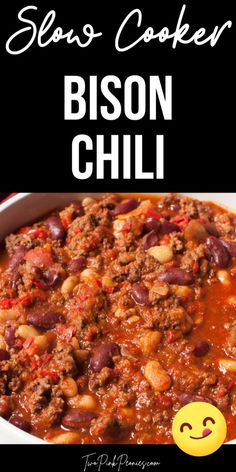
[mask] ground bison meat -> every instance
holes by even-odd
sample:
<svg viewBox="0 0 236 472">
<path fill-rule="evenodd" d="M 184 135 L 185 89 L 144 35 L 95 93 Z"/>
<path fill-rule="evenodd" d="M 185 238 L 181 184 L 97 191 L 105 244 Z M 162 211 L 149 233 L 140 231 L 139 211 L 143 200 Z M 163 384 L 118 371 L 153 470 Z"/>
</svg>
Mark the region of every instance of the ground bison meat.
<svg viewBox="0 0 236 472">
<path fill-rule="evenodd" d="M 111 380 L 113 375 L 113 371 L 112 369 L 108 367 L 104 367 L 99 373 L 93 374 L 91 376 L 89 382 L 89 387 L 91 390 L 95 390 L 108 384 Z"/>
<path fill-rule="evenodd" d="M 55 425 L 57 425 L 60 420 L 62 416 L 64 405 L 64 401 L 62 398 L 58 397 L 53 397 L 48 406 L 43 409 L 40 414 L 35 416 L 33 422 L 35 427 L 45 427 L 50 428 Z"/>
<path fill-rule="evenodd" d="M 7 376 L 1 373 L 0 374 L 0 394 L 3 395 L 6 393 L 7 377 Z"/>
<path fill-rule="evenodd" d="M 216 214 L 214 219 L 215 225 L 220 234 L 226 236 L 231 236 L 235 237 L 235 216 L 231 214 L 223 213 L 219 213 L 221 214 Z"/>
<path fill-rule="evenodd" d="M 14 393 L 18 392 L 21 387 L 22 387 L 23 383 L 22 376 L 24 373 L 25 364 L 20 357 L 14 354 L 11 359 L 8 360 L 1 363 L 0 364 L 0 375 L 2 371 L 3 376 L 6 380 L 7 386 L 7 390 Z"/>
<path fill-rule="evenodd" d="M 77 368 L 75 360 L 73 354 L 73 349 L 71 345 L 67 345 L 59 344 L 55 351 L 52 361 L 49 363 L 49 367 L 51 367 L 62 375 L 64 374 L 71 375 L 76 375 L 77 371 Z"/>
<path fill-rule="evenodd" d="M 92 420 L 92 425 L 90 429 L 91 434 L 95 436 L 108 435 L 114 437 L 118 434 L 120 433 L 120 425 L 117 419 L 114 415 L 110 414 L 108 415 L 104 415 L 99 417 L 99 418 Z"/>
<path fill-rule="evenodd" d="M 129 253 L 128 252 L 129 257 L 126 258 L 127 262 L 125 260 L 124 254 L 121 253 L 117 260 L 111 263 L 108 272 L 109 276 L 110 276 L 116 280 L 127 280 L 130 282 L 134 282 L 140 279 L 141 276 L 157 270 L 159 266 L 159 264 L 154 258 L 150 256 L 141 249 L 134 255 Z"/>
<path fill-rule="evenodd" d="M 31 413 L 38 413 L 47 405 L 50 400 L 52 387 L 50 380 L 47 378 L 42 378 L 34 381 L 29 384 L 24 391 L 24 394 L 27 398 L 27 406 Z"/>
<path fill-rule="evenodd" d="M 6 238 L 6 247 L 7 253 L 11 256 L 12 256 L 17 248 L 22 245 L 23 246 L 28 249 L 32 249 L 30 248 L 34 247 L 34 241 L 31 237 L 26 234 L 20 234 L 14 235 L 12 234 Z"/>
<path fill-rule="evenodd" d="M 217 378 L 216 374 L 208 372 L 198 368 L 197 366 L 185 367 L 181 364 L 178 365 L 180 366 L 176 366 L 172 369 L 170 369 L 173 381 L 174 386 L 177 390 L 181 392 L 196 393 L 196 391 L 200 392 L 204 394 L 206 389 L 203 387 L 208 386 L 214 386 L 217 382 Z"/>
</svg>

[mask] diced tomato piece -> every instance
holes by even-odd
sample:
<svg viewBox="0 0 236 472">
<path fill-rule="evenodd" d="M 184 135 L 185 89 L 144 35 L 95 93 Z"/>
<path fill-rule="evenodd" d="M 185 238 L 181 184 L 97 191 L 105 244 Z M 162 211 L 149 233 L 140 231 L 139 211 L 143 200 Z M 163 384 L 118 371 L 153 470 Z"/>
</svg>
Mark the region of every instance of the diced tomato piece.
<svg viewBox="0 0 236 472">
<path fill-rule="evenodd" d="M 181 331 L 179 330 L 167 330 L 166 333 L 166 339 L 168 344 L 170 344 L 174 342 L 181 337 Z"/>
<path fill-rule="evenodd" d="M 44 366 L 51 360 L 52 356 L 53 355 L 49 353 L 45 353 L 40 356 L 40 358 L 34 359 L 36 358 L 32 358 L 30 361 L 30 366 L 31 370 L 37 369 Z"/>
<path fill-rule="evenodd" d="M 45 353 L 41 355 L 40 361 L 42 366 L 48 363 L 49 361 L 50 359 L 51 361 L 52 355 L 51 353 Z"/>
<path fill-rule="evenodd" d="M 236 383 L 234 381 L 230 381 L 228 384 L 227 389 L 229 391 L 233 389 L 235 387 Z"/>
<path fill-rule="evenodd" d="M 40 373 L 42 377 L 49 377 L 51 381 L 53 384 L 57 383 L 59 379 L 59 375 L 54 371 L 42 370 L 44 371 L 40 371 L 42 372 Z"/>
<path fill-rule="evenodd" d="M 42 228 L 43 229 L 39 229 L 35 230 L 34 235 L 35 238 L 44 239 L 45 239 L 49 236 L 47 231 Z"/>
<path fill-rule="evenodd" d="M 22 227 L 18 232 L 18 234 L 27 234 L 31 235 L 36 238 L 45 239 L 49 236 L 48 235 L 47 231 L 43 228 L 36 228 L 28 226 L 24 226 L 26 227 Z"/>
<path fill-rule="evenodd" d="M 75 297 L 76 302 L 81 303 L 89 299 L 95 298 L 98 292 L 98 286 L 94 284 L 89 285 L 88 283 L 84 283 L 82 287 L 81 288 L 79 295 Z"/>
<path fill-rule="evenodd" d="M 15 300 L 14 298 L 14 304 L 22 304 L 24 306 L 28 306 L 32 303 L 32 299 L 30 295 L 24 295 L 26 296 L 16 298 Z"/>
<path fill-rule="evenodd" d="M 18 339 L 16 339 L 14 345 L 15 346 L 21 348 L 22 348 L 23 344 L 22 340 Z"/>
<path fill-rule="evenodd" d="M 160 239 L 159 244 L 162 245 L 168 245 L 170 241 L 170 237 L 169 235 L 165 235 Z"/>
<path fill-rule="evenodd" d="M 102 284 L 101 280 L 97 279 L 96 280 L 96 284 L 100 289 L 102 286 Z"/>
<path fill-rule="evenodd" d="M 32 304 L 37 298 L 41 300 L 45 300 L 46 296 L 45 292 L 44 292 L 38 288 L 34 289 L 33 289 L 30 294 L 25 295 L 25 296 L 14 299 L 13 303 L 16 304 L 21 304 L 26 307 Z"/>
<path fill-rule="evenodd" d="M 39 288 L 41 289 L 45 289 L 48 288 L 46 283 L 42 280 L 34 280 L 32 281 L 33 285 L 34 285 Z"/>
<path fill-rule="evenodd" d="M 164 394 L 159 394 L 159 398 L 158 396 L 159 401 L 164 408 L 168 408 L 172 407 L 173 403 L 173 400 L 168 396 Z"/>
<path fill-rule="evenodd" d="M 25 260 L 31 264 L 33 266 L 41 268 L 47 268 L 51 266 L 53 264 L 53 260 L 50 252 L 46 249 L 38 247 L 35 247 L 37 248 L 32 249 L 27 252 L 25 256 Z"/>
<path fill-rule="evenodd" d="M 114 292 L 115 288 L 116 287 L 103 287 L 103 290 L 108 293 L 109 293 L 109 294 Z"/>
<path fill-rule="evenodd" d="M 3 309 L 8 309 L 12 308 L 13 303 L 11 302 L 13 301 L 8 298 L 2 298 L 0 301 L 0 308 Z"/>
<path fill-rule="evenodd" d="M 162 215 L 158 212 L 155 210 L 151 208 L 148 208 L 146 212 L 146 217 L 150 218 L 154 218 L 158 220 L 160 219 Z"/>
<path fill-rule="evenodd" d="M 56 330 L 60 337 L 68 342 L 70 342 L 76 331 L 76 327 L 72 325 L 72 326 L 67 327 L 62 324 L 58 324 L 56 328 Z"/>
<path fill-rule="evenodd" d="M 77 228 L 73 228 L 75 229 L 73 230 L 75 234 L 79 234 L 83 231 L 79 228 L 81 227 L 75 227 Z"/>
<path fill-rule="evenodd" d="M 130 284 L 127 282 L 122 282 L 121 285 L 122 290 L 124 288 L 125 289 L 130 287 Z M 156 274 L 155 277 L 156 279 Z"/>
<path fill-rule="evenodd" d="M 194 261 L 192 270 L 194 274 L 195 273 L 198 272 L 200 265 L 199 267 L 199 262 L 198 261 Z"/>
<path fill-rule="evenodd" d="M 220 385 L 220 386 L 217 393 L 217 397 L 219 398 L 223 398 L 227 392 L 227 390 L 225 386 L 224 385 Z"/>
<path fill-rule="evenodd" d="M 18 230 L 18 234 L 28 234 L 31 230 L 32 232 L 32 227 L 28 226 L 24 226 L 26 227 L 23 227 Z"/>
<path fill-rule="evenodd" d="M 29 347 L 31 347 L 34 341 L 34 337 L 31 336 L 27 338 L 23 344 L 23 348 L 25 349 L 29 349 Z"/>
<path fill-rule="evenodd" d="M 171 220 L 170 221 L 176 224 L 182 230 L 184 229 L 189 222 L 191 218 L 187 215 L 176 215 L 175 217 L 171 218 Z"/>
<path fill-rule="evenodd" d="M 34 358 L 32 359 L 31 359 L 30 363 L 30 367 L 31 371 L 36 369 L 40 367 L 40 359 L 36 359 Z"/>
<path fill-rule="evenodd" d="M 129 222 L 127 222 L 121 227 L 120 232 L 122 233 L 129 232 L 131 229 L 131 223 Z"/>
<path fill-rule="evenodd" d="M 106 254 L 108 258 L 108 259 L 112 259 L 113 260 L 117 258 L 118 254 L 116 249 L 108 249 L 106 252 Z"/>
<path fill-rule="evenodd" d="M 61 214 L 63 213 L 60 214 L 61 221 L 65 229 L 67 229 L 72 222 L 72 212 L 64 212 L 66 213 Z"/>
</svg>

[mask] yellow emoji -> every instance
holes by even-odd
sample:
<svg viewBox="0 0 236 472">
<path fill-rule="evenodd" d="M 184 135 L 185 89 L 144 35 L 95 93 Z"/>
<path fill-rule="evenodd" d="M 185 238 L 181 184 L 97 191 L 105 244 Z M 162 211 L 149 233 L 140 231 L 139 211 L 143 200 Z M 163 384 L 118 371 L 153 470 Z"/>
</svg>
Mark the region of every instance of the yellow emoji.
<svg viewBox="0 0 236 472">
<path fill-rule="evenodd" d="M 213 453 L 222 445 L 226 437 L 227 430 L 226 421 L 222 413 L 216 407 L 209 403 L 203 402 L 193 402 L 186 405 L 180 409 L 174 418 L 172 426 L 172 431 L 174 440 L 178 447 L 186 453 L 193 456 L 205 456 Z"/>
</svg>

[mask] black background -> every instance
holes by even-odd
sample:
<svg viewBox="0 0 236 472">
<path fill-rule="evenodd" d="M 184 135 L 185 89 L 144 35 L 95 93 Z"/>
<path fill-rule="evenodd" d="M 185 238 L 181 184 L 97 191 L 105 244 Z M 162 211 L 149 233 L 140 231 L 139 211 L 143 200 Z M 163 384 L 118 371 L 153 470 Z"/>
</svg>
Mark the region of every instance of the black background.
<svg viewBox="0 0 236 472">
<path fill-rule="evenodd" d="M 1 191 L 85 191 L 89 189 L 107 191 L 235 191 L 235 177 L 232 171 L 234 142 L 233 121 L 232 117 L 234 113 L 233 56 L 234 22 L 232 1 L 184 1 L 187 6 L 183 21 L 190 23 L 192 35 L 198 28 L 205 26 L 209 35 L 217 24 L 221 26 L 227 20 L 233 20 L 233 28 L 225 30 L 216 46 L 177 45 L 177 49 L 171 49 L 171 40 L 161 44 L 158 40 L 140 44 L 128 52 L 118 53 L 114 46 L 116 32 L 126 15 L 134 8 L 142 8 L 144 29 L 140 28 L 139 34 L 152 25 L 157 33 L 164 25 L 174 31 L 183 1 L 174 0 L 111 2 L 67 1 L 62 4 L 55 0 L 29 2 L 25 1 L 5 2 L 1 15 L 1 103 L 2 130 L 1 137 L 2 152 L 1 165 Z M 85 78 L 94 74 L 101 78 L 108 74 L 115 74 L 122 80 L 129 75 L 138 74 L 146 78 L 150 75 L 173 75 L 173 121 L 164 121 L 160 113 L 157 121 L 149 121 L 148 116 L 139 121 L 130 121 L 123 115 L 119 120 L 108 122 L 101 118 L 92 122 L 87 118 L 77 121 L 64 121 L 64 75 L 80 75 Z M 108 163 L 105 180 L 96 181 L 95 177 L 88 180 L 77 180 L 71 172 L 71 143 L 74 136 L 83 132 L 94 138 L 98 134 L 105 134 L 108 152 L 111 134 L 143 134 L 145 163 L 144 170 L 153 170 L 155 159 L 155 135 L 164 133 L 165 138 L 165 180 L 159 180 L 111 180 Z M 80 35 L 84 23 L 91 23 L 97 31 L 103 31 L 103 36 L 95 40 L 88 48 L 82 49 L 75 45 L 68 45 L 64 40 L 40 49 L 36 43 L 24 53 L 17 56 L 9 55 L 5 49 L 6 40 L 16 31 L 24 26 L 17 18 L 18 11 L 29 3 L 37 6 L 39 10 L 26 14 L 39 26 L 49 9 L 55 9 L 57 14 L 55 26 L 62 26 L 65 32 L 72 28 Z M 129 26 L 132 39 L 137 32 L 134 21 Z M 95 162 L 95 151 L 86 155 Z M 122 90 L 116 95 L 122 100 Z"/>
<path fill-rule="evenodd" d="M 46 446 L 42 445 L 36 446 L 10 445 L 8 446 L 0 446 L 1 462 L 18 468 L 23 467 L 26 471 L 31 471 L 35 469 L 35 463 L 39 466 L 41 470 L 73 470 L 77 472 L 84 472 L 85 462 L 84 456 L 95 453 L 96 460 L 100 454 L 108 455 L 110 461 L 112 461 L 114 456 L 116 461 L 120 455 L 127 454 L 129 461 L 134 462 L 142 461 L 146 462 L 154 461 L 159 463 L 158 466 L 142 468 L 138 466 L 122 466 L 119 471 L 117 467 L 102 466 L 100 470 L 96 465 L 87 467 L 86 472 L 144 472 L 163 472 L 176 471 L 185 472 L 202 471 L 233 470 L 235 459 L 235 446 L 225 445 L 213 454 L 203 457 L 196 457 L 190 456 L 184 453 L 175 445 L 164 446 L 150 445 L 141 446 L 131 445 L 103 446 L 99 445 L 93 446 L 64 446 Z M 90 463 L 94 457 L 90 456 Z"/>
</svg>

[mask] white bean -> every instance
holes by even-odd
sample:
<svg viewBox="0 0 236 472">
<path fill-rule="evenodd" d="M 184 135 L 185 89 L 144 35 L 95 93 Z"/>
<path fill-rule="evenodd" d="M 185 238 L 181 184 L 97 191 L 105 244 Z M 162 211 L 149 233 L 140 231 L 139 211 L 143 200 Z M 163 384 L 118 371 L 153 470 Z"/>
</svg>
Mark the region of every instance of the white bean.
<svg viewBox="0 0 236 472">
<path fill-rule="evenodd" d="M 67 277 L 63 283 L 61 287 L 61 292 L 63 295 L 67 295 L 71 293 L 76 285 L 78 284 L 78 277 L 72 275 L 68 277 Z"/>
<path fill-rule="evenodd" d="M 49 440 L 55 444 L 65 444 L 63 445 L 70 444 L 75 444 L 80 442 L 80 434 L 75 432 L 67 432 L 59 434 L 51 439 Z"/>
<path fill-rule="evenodd" d="M 39 331 L 33 327 L 28 325 L 20 325 L 16 331 L 16 335 L 23 338 L 23 339 L 27 339 L 29 337 L 35 337 L 40 335 Z"/>
<path fill-rule="evenodd" d="M 230 359 L 228 359 L 224 358 L 226 359 L 220 359 L 219 362 L 219 366 L 222 371 L 232 372 L 235 373 L 236 371 L 236 360 Z"/>
<path fill-rule="evenodd" d="M 140 345 L 140 346 L 144 354 L 147 355 L 155 353 L 160 342 L 162 337 L 162 333 L 158 331 L 149 331 L 141 338 Z"/>
<path fill-rule="evenodd" d="M 64 378 L 61 382 L 61 388 L 63 393 L 67 398 L 71 398 L 76 396 L 78 392 L 78 387 L 76 381 L 71 377 L 66 377 L 68 378 Z"/>
<path fill-rule="evenodd" d="M 40 335 L 35 338 L 34 343 L 38 348 L 37 354 L 41 354 L 45 352 L 49 349 L 49 345 L 50 345 L 49 341 L 46 335 Z"/>
<path fill-rule="evenodd" d="M 173 259 L 173 252 L 170 246 L 166 245 L 159 245 L 161 246 L 156 246 L 152 247 L 147 250 L 148 254 L 152 256 L 156 259 L 162 264 L 169 262 Z"/>
<path fill-rule="evenodd" d="M 81 395 L 77 395 L 69 400 L 68 402 L 69 404 L 72 408 L 77 408 L 87 410 L 92 410 L 96 409 L 97 404 L 95 398 L 91 395 L 87 394 L 83 394 Z"/>
<path fill-rule="evenodd" d="M 92 205 L 96 203 L 96 200 L 93 198 L 89 197 L 85 197 L 82 201 L 82 206 L 85 207 Z"/>
<path fill-rule="evenodd" d="M 5 322 L 9 320 L 14 320 L 18 318 L 19 314 L 19 313 L 16 309 L 12 308 L 13 309 L 0 309 L 0 322 Z"/>
<path fill-rule="evenodd" d="M 157 361 L 153 360 L 154 361 L 149 361 L 146 365 L 144 371 L 144 375 L 147 380 L 153 389 L 157 392 L 162 392 L 169 389 L 171 385 L 171 379 L 166 370 L 162 368 L 161 364 Z"/>
</svg>

